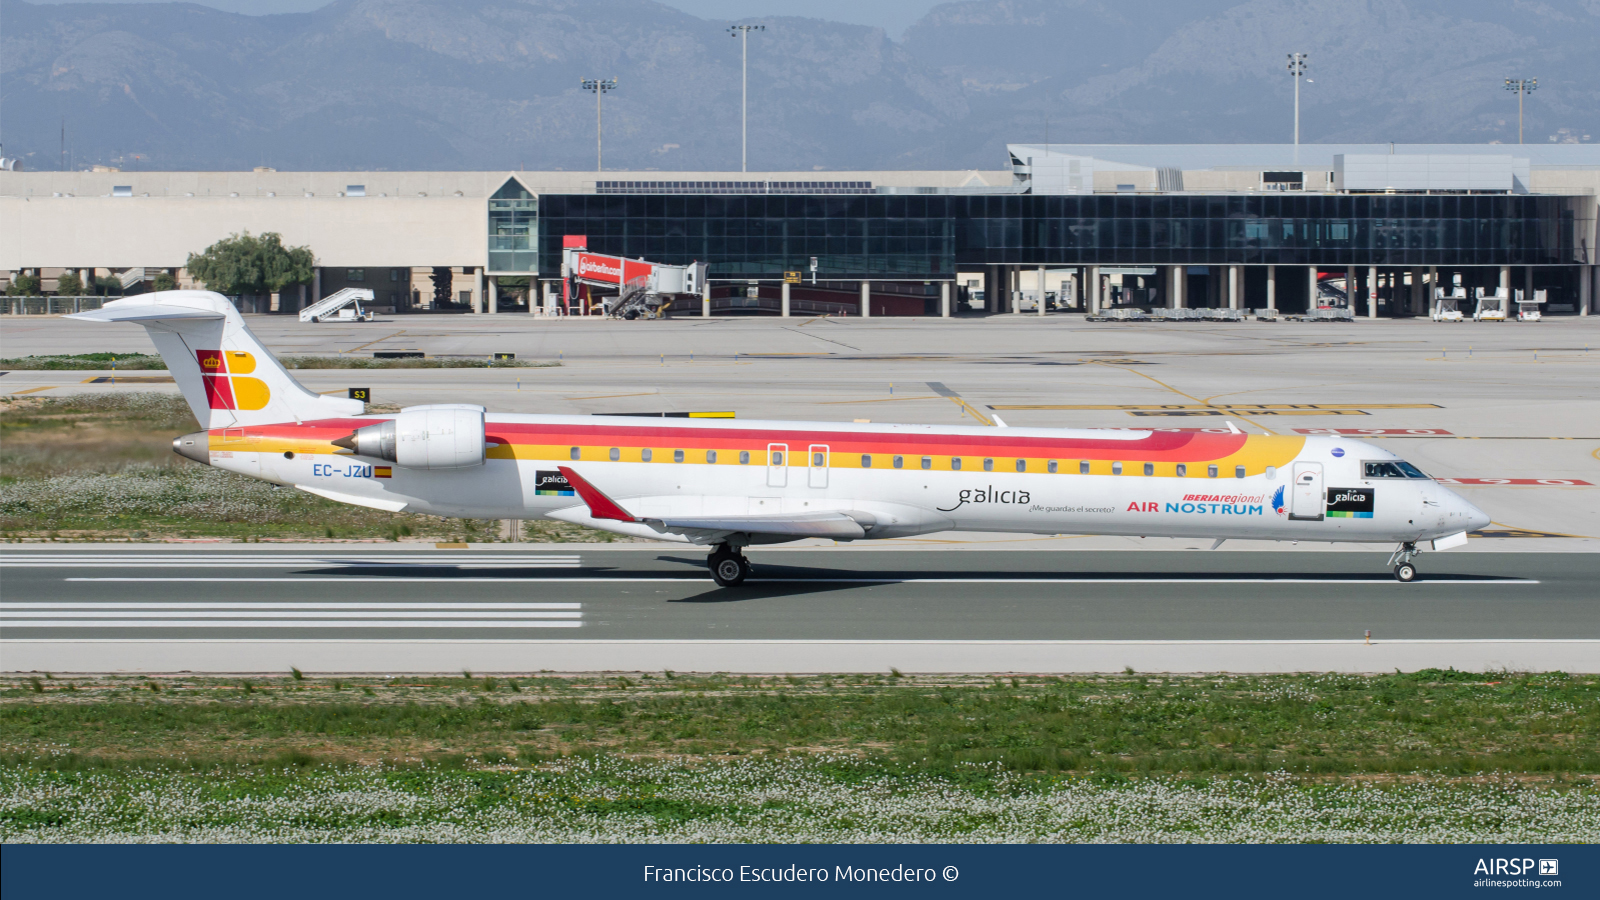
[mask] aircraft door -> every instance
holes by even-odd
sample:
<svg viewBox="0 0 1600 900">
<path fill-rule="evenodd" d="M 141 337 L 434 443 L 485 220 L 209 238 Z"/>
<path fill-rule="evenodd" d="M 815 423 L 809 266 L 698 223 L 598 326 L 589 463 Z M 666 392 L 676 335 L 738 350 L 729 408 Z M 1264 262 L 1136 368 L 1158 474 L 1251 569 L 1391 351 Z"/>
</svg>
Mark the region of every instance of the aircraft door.
<svg viewBox="0 0 1600 900">
<path fill-rule="evenodd" d="M 785 487 L 787 482 L 788 452 L 786 444 L 769 444 L 767 454 L 767 487 Z"/>
<path fill-rule="evenodd" d="M 811 488 L 828 488 L 828 472 L 830 460 L 829 445 L 814 444 L 809 446 L 808 461 L 808 483 Z"/>
<path fill-rule="evenodd" d="M 1321 463 L 1297 462 L 1294 465 L 1294 481 L 1289 518 L 1299 520 L 1322 520 L 1324 516 L 1324 501 L 1323 472 Z"/>
</svg>

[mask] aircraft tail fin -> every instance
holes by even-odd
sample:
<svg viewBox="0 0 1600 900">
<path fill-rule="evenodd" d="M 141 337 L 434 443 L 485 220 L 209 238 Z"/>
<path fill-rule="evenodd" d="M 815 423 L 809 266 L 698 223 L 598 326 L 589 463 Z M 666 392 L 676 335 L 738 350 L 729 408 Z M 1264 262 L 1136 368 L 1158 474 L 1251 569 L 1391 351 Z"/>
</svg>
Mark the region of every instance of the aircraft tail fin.
<svg viewBox="0 0 1600 900">
<path fill-rule="evenodd" d="M 220 294 L 203 291 L 163 291 L 106 303 L 102 308 L 66 317 L 97 322 L 129 322 L 143 325 L 201 425 L 207 429 L 363 415 L 366 406 L 362 401 L 317 395 L 298 383 L 250 330 L 232 303 Z"/>
</svg>

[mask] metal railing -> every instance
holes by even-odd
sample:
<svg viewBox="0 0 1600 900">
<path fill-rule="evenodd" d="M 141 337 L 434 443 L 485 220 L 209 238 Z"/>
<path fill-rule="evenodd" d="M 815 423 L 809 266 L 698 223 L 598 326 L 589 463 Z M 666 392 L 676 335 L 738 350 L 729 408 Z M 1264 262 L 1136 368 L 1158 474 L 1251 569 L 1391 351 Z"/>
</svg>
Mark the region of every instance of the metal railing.
<svg viewBox="0 0 1600 900">
<path fill-rule="evenodd" d="M 0 314 L 13 315 L 65 315 L 89 310 L 100 309 L 107 300 L 121 299 L 116 297 L 86 296 L 0 296 Z"/>
</svg>

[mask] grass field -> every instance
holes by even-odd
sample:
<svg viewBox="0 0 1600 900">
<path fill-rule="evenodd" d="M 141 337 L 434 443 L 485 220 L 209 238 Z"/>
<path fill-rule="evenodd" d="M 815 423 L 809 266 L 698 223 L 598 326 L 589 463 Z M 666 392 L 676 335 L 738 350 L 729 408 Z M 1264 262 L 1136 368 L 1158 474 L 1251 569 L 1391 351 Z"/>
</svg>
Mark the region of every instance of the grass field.
<svg viewBox="0 0 1600 900">
<path fill-rule="evenodd" d="M 503 539 L 499 522 L 392 513 L 340 504 L 300 491 L 193 463 L 171 452 L 171 439 L 200 429 L 180 396 L 141 390 L 50 398 L 0 398 L 0 540 L 160 540 L 166 538 L 221 538 L 239 540 L 432 540 L 485 542 Z M 579 526 L 543 519 L 523 522 L 524 541 L 603 542 L 627 539 Z"/>
<path fill-rule="evenodd" d="M 1428 672 L 1388 676 L 978 678 L 885 676 L 750 678 L 645 673 L 606 677 L 441 678 L 11 679 L 0 695 L 0 840 L 444 840 L 985 841 L 1054 840 L 1590 841 L 1600 839 L 1600 688 L 1593 677 Z"/>
</svg>

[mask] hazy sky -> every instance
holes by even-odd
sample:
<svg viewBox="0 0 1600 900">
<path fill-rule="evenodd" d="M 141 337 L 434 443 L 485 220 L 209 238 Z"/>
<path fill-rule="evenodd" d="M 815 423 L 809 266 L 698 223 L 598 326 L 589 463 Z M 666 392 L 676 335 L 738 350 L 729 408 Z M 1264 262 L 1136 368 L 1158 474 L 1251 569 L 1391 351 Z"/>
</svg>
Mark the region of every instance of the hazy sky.
<svg viewBox="0 0 1600 900">
<path fill-rule="evenodd" d="M 657 0 L 665 4 L 706 19 L 742 19 L 766 16 L 802 16 L 884 28 L 893 37 L 898 38 L 905 28 L 917 21 L 930 9 L 947 0 Z M 227 11 L 252 15 L 310 11 L 328 4 L 329 0 L 190 0 L 198 4 Z M 112 2 L 149 2 L 149 0 L 30 0 L 36 3 Z"/>
</svg>

